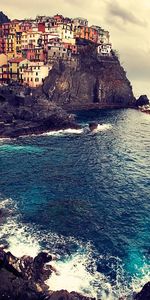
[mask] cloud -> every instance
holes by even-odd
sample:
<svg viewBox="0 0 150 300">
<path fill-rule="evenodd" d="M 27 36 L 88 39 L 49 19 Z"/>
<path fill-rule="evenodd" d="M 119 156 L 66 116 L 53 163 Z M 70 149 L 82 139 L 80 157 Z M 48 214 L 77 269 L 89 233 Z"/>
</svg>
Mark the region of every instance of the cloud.
<svg viewBox="0 0 150 300">
<path fill-rule="evenodd" d="M 140 26 L 144 27 L 148 24 L 146 22 L 140 19 L 131 12 L 129 6 L 128 9 L 120 5 L 119 5 L 117 1 L 112 1 L 107 3 L 107 12 L 109 16 L 111 19 L 112 20 L 117 21 L 115 20 L 116 16 L 118 18 L 125 24 L 129 23 Z"/>
</svg>

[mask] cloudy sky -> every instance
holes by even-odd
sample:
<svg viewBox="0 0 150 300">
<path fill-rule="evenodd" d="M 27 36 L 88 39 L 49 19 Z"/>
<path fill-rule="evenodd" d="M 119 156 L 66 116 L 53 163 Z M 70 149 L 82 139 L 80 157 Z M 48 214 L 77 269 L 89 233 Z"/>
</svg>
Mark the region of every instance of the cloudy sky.
<svg viewBox="0 0 150 300">
<path fill-rule="evenodd" d="M 12 19 L 17 18 L 34 17 L 38 14 L 43 15 L 53 15 L 57 13 L 63 14 L 64 16 L 75 17 L 84 17 L 88 19 L 90 25 L 96 24 L 110 31 L 113 48 L 119 52 L 121 62 L 127 73 L 127 75 L 132 84 L 135 96 L 139 96 L 141 94 L 146 94 L 150 97 L 150 40 L 149 36 L 150 28 L 150 0 L 81 0 L 25 0 L 0 0 L 0 9 Z"/>
</svg>

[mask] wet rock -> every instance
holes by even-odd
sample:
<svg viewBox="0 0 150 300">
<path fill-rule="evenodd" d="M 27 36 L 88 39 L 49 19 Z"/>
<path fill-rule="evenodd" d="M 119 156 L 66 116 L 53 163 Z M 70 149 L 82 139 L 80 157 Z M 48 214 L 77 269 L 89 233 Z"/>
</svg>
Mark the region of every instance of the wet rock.
<svg viewBox="0 0 150 300">
<path fill-rule="evenodd" d="M 140 292 L 136 295 L 134 299 L 137 300 L 150 300 L 150 282 L 146 283 L 141 291 L 142 292 Z"/>
<path fill-rule="evenodd" d="M 98 125 L 98 123 L 96 122 L 90 122 L 89 125 L 89 129 L 92 131 L 97 129 Z"/>
<path fill-rule="evenodd" d="M 49 277 L 53 271 L 57 271 L 49 265 L 46 266 L 46 264 L 57 257 L 52 255 L 47 252 L 41 252 L 34 258 L 28 256 L 24 256 L 19 259 L 11 254 L 10 252 L 6 252 L 2 246 L 0 249 L 0 299 L 3 300 L 9 299 L 10 300 L 56 300 L 89 300 L 94 298 L 85 297 L 75 292 L 70 293 L 64 290 L 55 292 L 49 290 L 49 288 L 45 282 Z"/>
<path fill-rule="evenodd" d="M 0 90 L 0 95 L 2 95 L 5 101 L 0 102 L 0 137 L 17 137 L 21 135 L 35 134 L 39 134 L 51 130 L 57 130 L 69 128 L 74 128 L 78 127 L 74 120 L 74 116 L 66 112 L 63 108 L 59 107 L 54 103 L 50 102 L 45 96 L 39 93 L 33 96 L 27 96 L 23 98 L 15 96 L 14 92 L 10 94 L 8 90 L 3 87 Z"/>
</svg>

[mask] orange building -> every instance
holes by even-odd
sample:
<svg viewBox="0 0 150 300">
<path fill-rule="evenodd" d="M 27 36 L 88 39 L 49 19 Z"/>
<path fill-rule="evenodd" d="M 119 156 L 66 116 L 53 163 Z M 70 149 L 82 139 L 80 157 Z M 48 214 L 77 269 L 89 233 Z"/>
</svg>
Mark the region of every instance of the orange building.
<svg viewBox="0 0 150 300">
<path fill-rule="evenodd" d="M 83 39 L 88 40 L 94 43 L 97 43 L 98 39 L 98 31 L 96 29 L 86 26 L 80 26 L 76 29 L 75 36 L 76 38 L 80 38 Z"/>
</svg>

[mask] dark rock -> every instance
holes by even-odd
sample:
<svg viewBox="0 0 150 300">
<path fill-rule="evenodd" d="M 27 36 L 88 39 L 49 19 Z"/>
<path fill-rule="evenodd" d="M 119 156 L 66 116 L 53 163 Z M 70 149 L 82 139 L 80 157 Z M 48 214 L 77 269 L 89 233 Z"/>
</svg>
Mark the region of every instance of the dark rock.
<svg viewBox="0 0 150 300">
<path fill-rule="evenodd" d="M 147 96 L 148 95 L 141 95 L 136 102 L 136 106 L 150 105 L 149 104 L 149 100 Z"/>
<path fill-rule="evenodd" d="M 1 10 L 0 12 L 0 24 L 6 23 L 10 21 L 10 20 Z"/>
<path fill-rule="evenodd" d="M 46 252 L 42 252 L 38 254 L 35 258 L 28 256 L 24 256 L 20 258 L 20 259 L 14 256 L 9 252 L 4 251 L 3 247 L 0 248 L 0 299 L 3 300 L 9 299 L 12 300 L 51 300 L 84 300 L 93 299 L 86 297 L 74 292 L 70 293 L 64 290 L 55 292 L 50 291 L 48 287 L 45 282 L 49 277 L 54 269 L 49 265 L 45 266 L 46 263 L 50 261 L 55 257 L 51 255 Z"/>
<path fill-rule="evenodd" d="M 124 70 L 121 66 L 118 59 L 115 57 L 108 57 L 99 59 L 92 52 L 87 49 L 86 53 L 80 55 L 71 62 L 61 62 L 61 64 L 57 63 L 50 72 L 48 77 L 45 80 L 42 89 L 43 94 L 48 95 L 50 100 L 67 109 L 74 109 L 98 107 L 101 108 L 106 107 L 110 108 L 115 107 L 121 108 L 122 107 L 131 107 L 135 105 L 135 99 L 133 95 L 132 88 L 127 78 Z"/>
<path fill-rule="evenodd" d="M 99 124 L 95 122 L 91 122 L 90 124 L 89 122 L 89 129 L 92 131 L 96 129 L 97 129 L 98 125 Z"/>
<path fill-rule="evenodd" d="M 63 108 L 59 107 L 54 103 L 50 102 L 45 96 L 40 93 L 35 94 L 32 98 L 32 96 L 18 97 L 14 92 L 10 94 L 8 88 L 0 88 L 0 98 L 2 95 L 3 100 L 0 104 L 0 137 L 17 137 L 21 135 L 36 134 L 42 133 L 46 131 L 53 130 L 58 130 L 68 128 L 75 128 L 79 127 L 74 121 L 74 116 L 66 112 Z M 15 93 L 16 91 L 16 84 L 15 86 Z M 20 86 L 17 87 L 20 88 Z"/>
<path fill-rule="evenodd" d="M 147 283 L 146 283 L 141 291 L 142 292 L 140 292 L 135 296 L 135 300 L 150 300 L 150 282 L 149 282 Z"/>
</svg>

